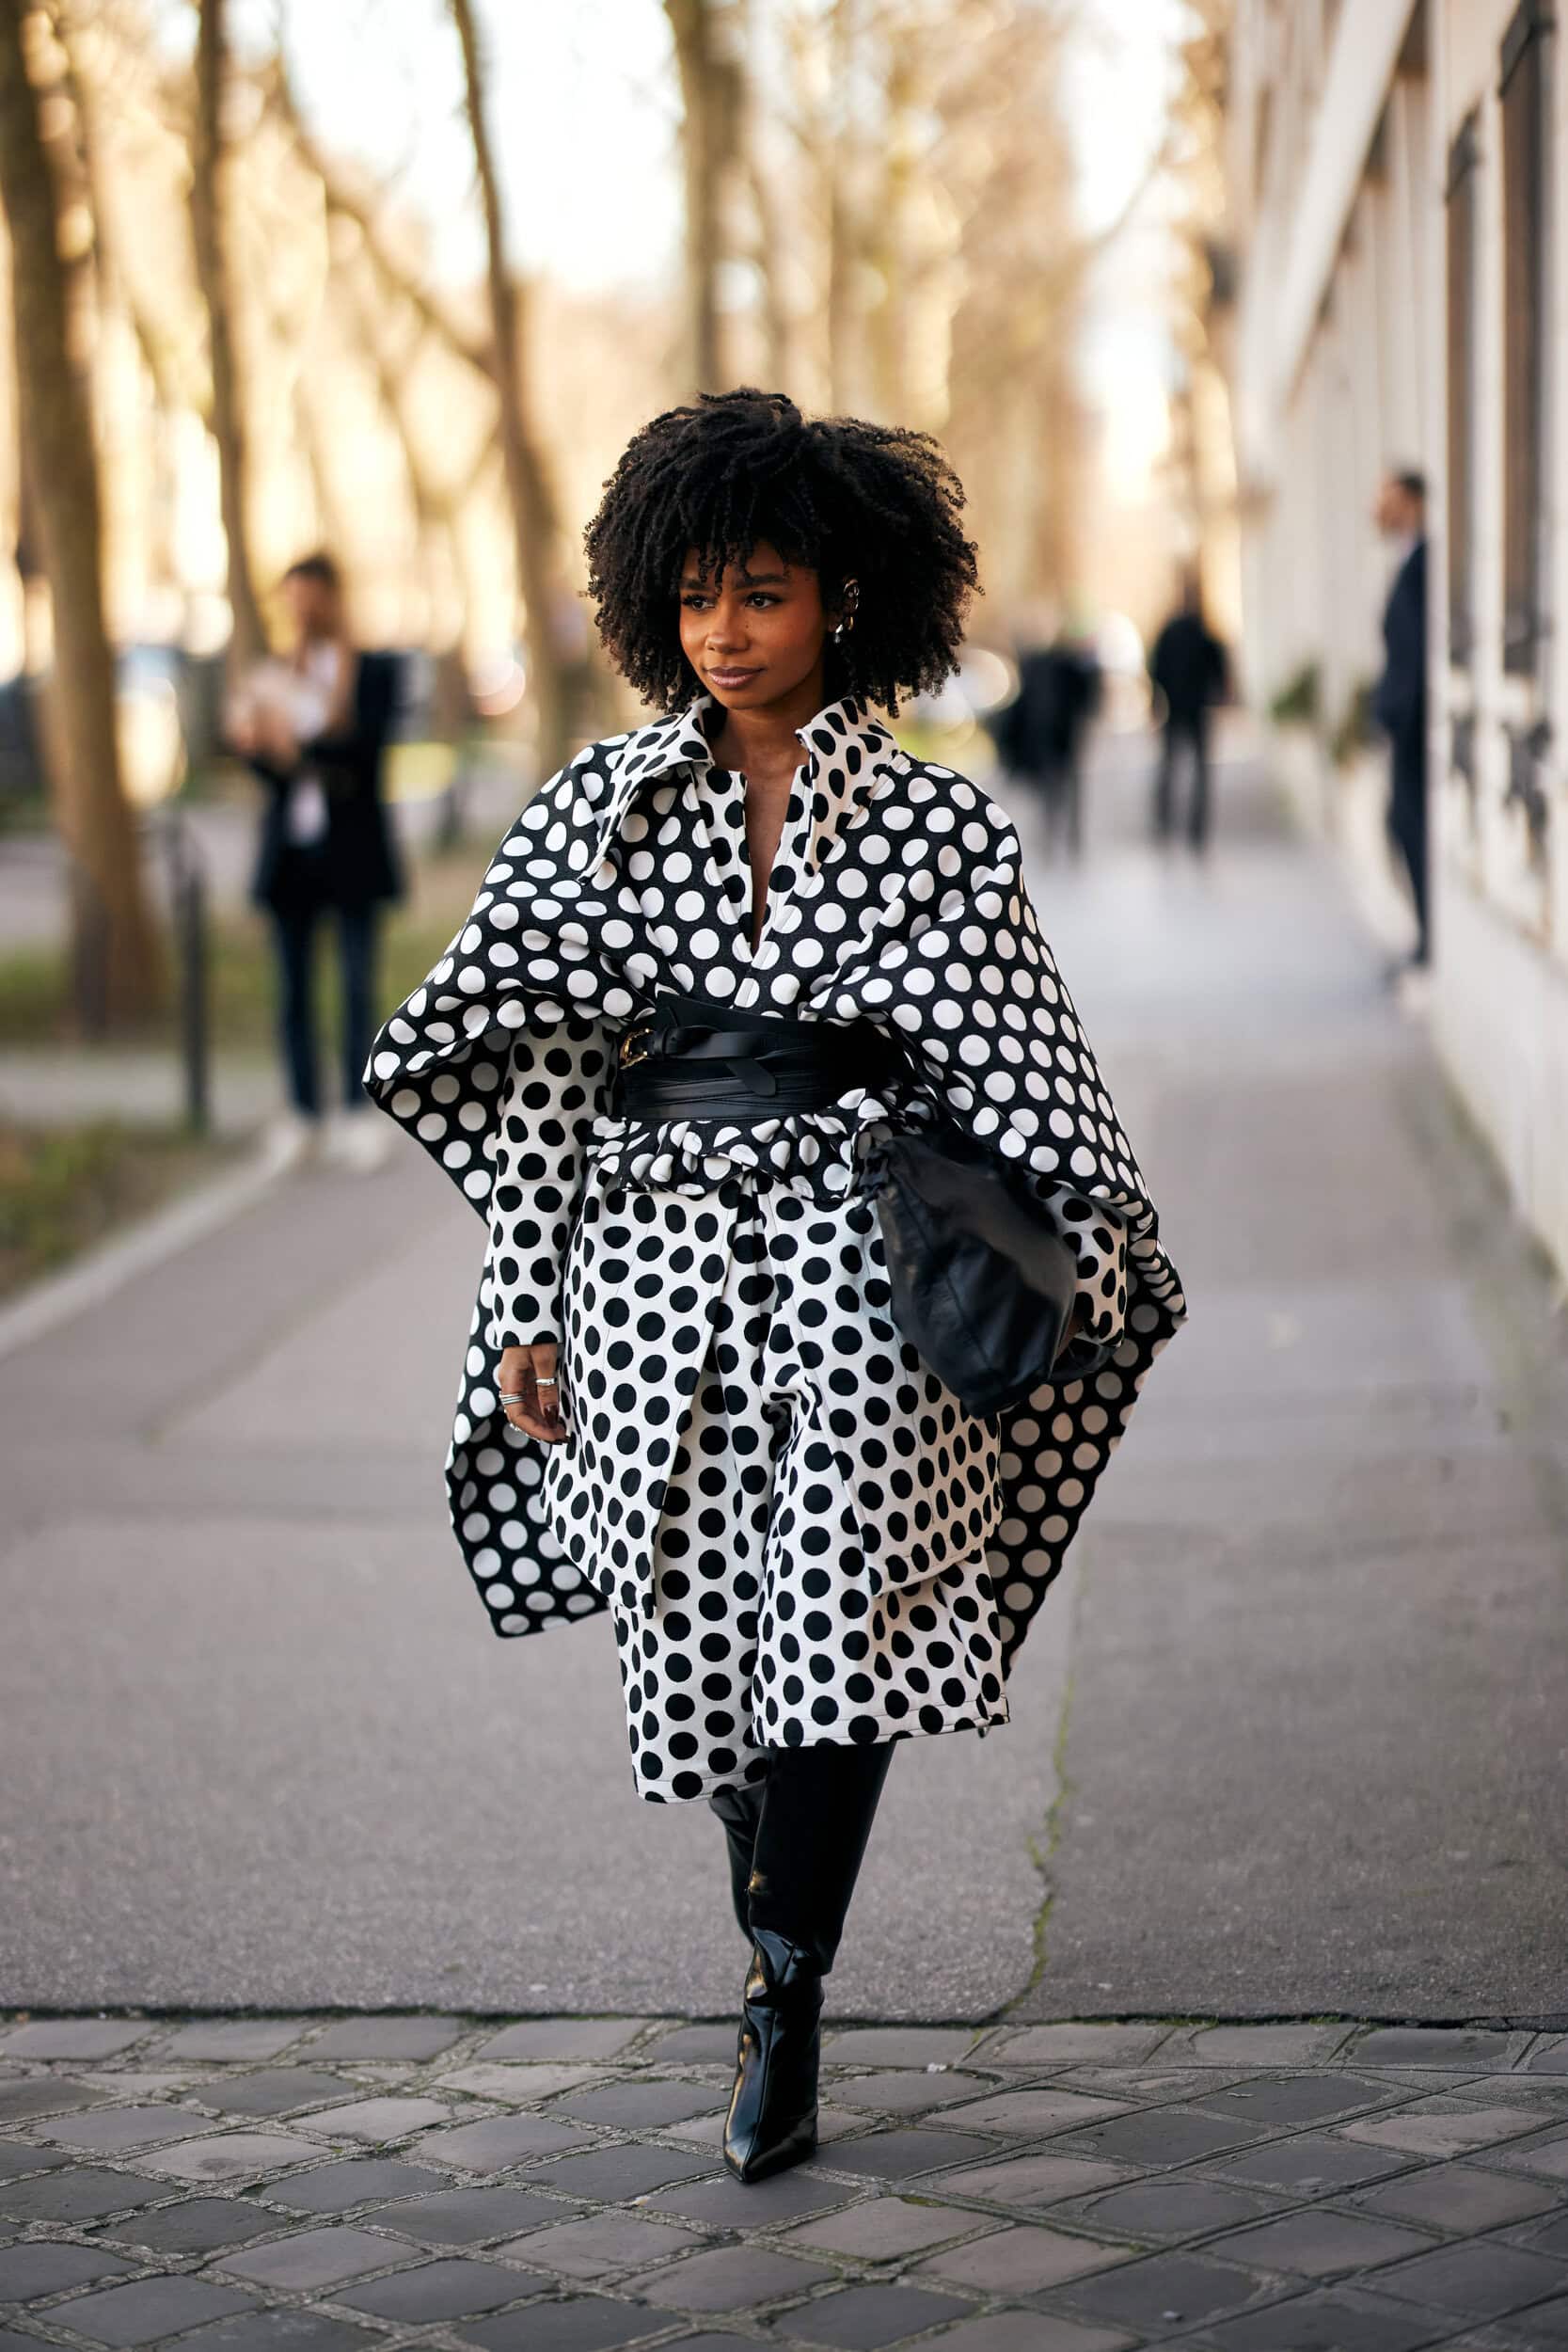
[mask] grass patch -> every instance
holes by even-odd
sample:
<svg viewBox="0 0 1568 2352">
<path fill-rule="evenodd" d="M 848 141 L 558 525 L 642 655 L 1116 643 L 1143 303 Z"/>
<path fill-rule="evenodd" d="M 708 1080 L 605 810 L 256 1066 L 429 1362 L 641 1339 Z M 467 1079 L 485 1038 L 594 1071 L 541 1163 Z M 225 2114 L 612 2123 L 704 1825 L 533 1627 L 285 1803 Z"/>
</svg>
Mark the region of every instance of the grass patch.
<svg viewBox="0 0 1568 2352">
<path fill-rule="evenodd" d="M 66 1128 L 32 1129 L 0 1119 L 0 1299 L 54 1270 L 135 1217 L 143 1216 L 233 1155 L 234 1145 L 194 1139 L 181 1128 L 138 1128 L 105 1119 Z"/>
<path fill-rule="evenodd" d="M 382 929 L 377 993 L 382 1015 L 390 1011 L 417 986 L 448 945 L 470 904 L 486 862 L 485 856 L 467 850 L 420 862 L 407 901 L 389 911 Z M 269 926 L 261 914 L 250 909 L 214 915 L 209 930 L 209 1000 L 213 1044 L 218 1050 L 271 1047 L 276 1034 L 277 980 Z M 0 960 L 0 1046 L 61 1046 L 76 1041 L 68 954 L 52 945 L 15 951 Z M 329 917 L 319 939 L 320 1019 L 335 1029 L 338 1007 L 338 976 L 335 945 Z M 174 1009 L 170 1006 L 134 1031 L 117 1031 L 117 1041 L 144 1045 L 168 1039 Z"/>
<path fill-rule="evenodd" d="M 0 1299 L 58 1267 L 125 1224 L 149 1214 L 233 1156 L 235 1144 L 194 1137 L 179 1124 L 149 1125 L 106 1117 L 45 1127 L 0 1117 Z M 382 930 L 378 982 L 380 1011 L 387 1014 L 419 983 L 446 948 L 470 905 L 488 853 L 469 848 L 422 859 L 412 875 L 409 899 L 388 913 Z M 273 1051 L 276 1037 L 277 978 L 269 924 L 258 912 L 245 908 L 214 916 L 209 934 L 209 1002 L 212 1043 L 216 1052 Z M 71 996 L 69 953 L 53 944 L 0 956 L 0 1046 L 81 1054 Z M 324 1040 L 337 1034 L 340 994 L 335 939 L 327 919 L 319 941 L 318 1033 Z M 173 1047 L 175 1009 L 171 1003 L 148 1022 L 92 1050 L 95 1063 L 113 1057 L 116 1048 Z"/>
</svg>

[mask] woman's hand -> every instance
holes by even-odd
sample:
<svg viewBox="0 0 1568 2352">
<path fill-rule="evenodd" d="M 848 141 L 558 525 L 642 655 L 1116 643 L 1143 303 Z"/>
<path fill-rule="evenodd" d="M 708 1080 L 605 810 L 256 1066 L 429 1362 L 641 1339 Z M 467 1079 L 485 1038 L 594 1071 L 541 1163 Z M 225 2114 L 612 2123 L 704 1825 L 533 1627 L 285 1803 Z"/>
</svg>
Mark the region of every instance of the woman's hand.
<svg viewBox="0 0 1568 2352">
<path fill-rule="evenodd" d="M 569 1434 L 560 1409 L 560 1391 L 557 1382 L 558 1345 L 552 1342 L 526 1347 L 508 1347 L 502 1351 L 499 1361 L 499 1389 L 505 1417 L 514 1428 L 546 1442 L 559 1442 Z"/>
<path fill-rule="evenodd" d="M 253 726 L 256 749 L 280 769 L 293 769 L 299 761 L 299 747 L 288 723 L 280 715 L 262 706 L 257 714 Z"/>
</svg>

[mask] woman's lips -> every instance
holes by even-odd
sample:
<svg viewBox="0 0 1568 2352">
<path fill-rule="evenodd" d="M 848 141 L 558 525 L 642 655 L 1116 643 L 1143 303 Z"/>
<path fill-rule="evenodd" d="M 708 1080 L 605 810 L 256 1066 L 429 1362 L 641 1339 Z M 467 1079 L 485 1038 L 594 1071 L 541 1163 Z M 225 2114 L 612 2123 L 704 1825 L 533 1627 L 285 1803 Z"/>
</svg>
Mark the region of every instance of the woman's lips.
<svg viewBox="0 0 1568 2352">
<path fill-rule="evenodd" d="M 755 668 L 730 668 L 720 665 L 710 665 L 707 672 L 709 678 L 715 683 L 725 686 L 737 686 L 748 681 L 760 673 Z"/>
</svg>

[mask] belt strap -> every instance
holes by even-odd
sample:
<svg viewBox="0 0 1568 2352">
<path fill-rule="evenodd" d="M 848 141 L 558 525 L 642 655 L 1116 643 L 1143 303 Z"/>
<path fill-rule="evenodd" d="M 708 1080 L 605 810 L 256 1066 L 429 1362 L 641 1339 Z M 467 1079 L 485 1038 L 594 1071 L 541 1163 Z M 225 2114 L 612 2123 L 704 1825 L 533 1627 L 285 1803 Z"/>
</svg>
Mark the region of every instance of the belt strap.
<svg viewBox="0 0 1568 2352">
<path fill-rule="evenodd" d="M 619 1048 L 613 1107 L 624 1116 L 656 1119 L 682 1116 L 754 1118 L 825 1108 L 850 1088 L 881 1082 L 903 1065 L 898 1048 L 875 1025 L 864 1021 L 843 1025 L 769 1018 L 742 1028 L 667 1016 L 627 1028 Z"/>
</svg>

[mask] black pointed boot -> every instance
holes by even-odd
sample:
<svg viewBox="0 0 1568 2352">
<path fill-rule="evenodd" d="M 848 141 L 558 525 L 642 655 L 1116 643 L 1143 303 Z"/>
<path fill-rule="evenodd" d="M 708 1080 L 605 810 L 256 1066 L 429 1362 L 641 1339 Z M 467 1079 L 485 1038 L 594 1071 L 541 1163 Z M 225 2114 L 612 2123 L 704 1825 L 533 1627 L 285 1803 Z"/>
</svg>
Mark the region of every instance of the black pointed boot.
<svg viewBox="0 0 1568 2352">
<path fill-rule="evenodd" d="M 725 2123 L 723 2148 L 726 2164 L 742 2183 L 754 2183 L 811 2156 L 817 2145 L 817 2099 L 823 1974 L 814 1955 L 766 1928 L 757 1928 L 743 1993 L 736 2078 Z"/>
<path fill-rule="evenodd" d="M 749 1891 L 753 1864 L 753 1853 L 766 1784 L 765 1777 L 739 1787 L 720 1788 L 709 1794 L 708 1804 L 723 1826 L 727 1841 L 733 1908 L 741 1932 L 750 1942 L 752 1931 L 749 1912 Z"/>
<path fill-rule="evenodd" d="M 808 2158 L 817 2145 L 817 2092 L 823 1979 L 832 1965 L 892 1754 L 891 1746 L 823 1746 L 769 1751 L 769 1768 L 753 1851 L 748 1911 L 753 1950 L 743 1991 L 736 2076 L 722 2141 L 726 2165 L 743 2184 L 758 2181 Z"/>
</svg>

